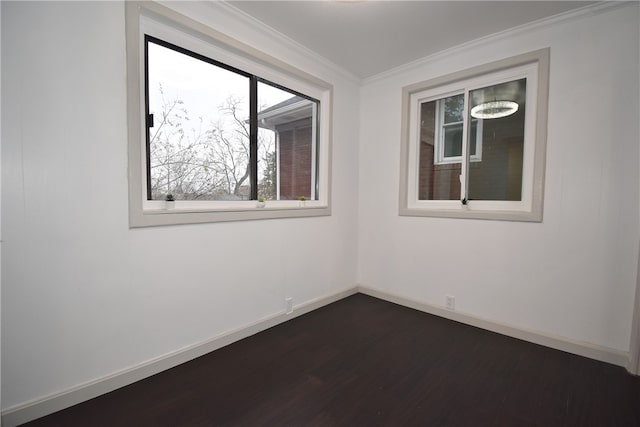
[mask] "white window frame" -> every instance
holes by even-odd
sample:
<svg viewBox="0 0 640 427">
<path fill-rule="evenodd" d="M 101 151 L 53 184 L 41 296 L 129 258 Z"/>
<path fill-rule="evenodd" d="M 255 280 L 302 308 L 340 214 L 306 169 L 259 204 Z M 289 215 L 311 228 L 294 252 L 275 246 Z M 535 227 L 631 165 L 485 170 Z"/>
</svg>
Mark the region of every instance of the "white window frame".
<svg viewBox="0 0 640 427">
<path fill-rule="evenodd" d="M 445 136 L 444 127 L 459 124 L 463 124 L 463 121 L 447 123 L 444 123 L 444 110 L 443 106 L 445 99 L 452 95 L 448 95 L 436 102 L 436 123 L 434 139 L 435 143 L 435 157 L 434 164 L 438 165 L 443 164 L 451 164 L 460 163 L 464 157 L 461 156 L 445 156 Z M 472 119 L 477 123 L 476 134 L 476 153 L 470 156 L 470 161 L 474 162 L 478 162 L 482 160 L 482 141 L 483 119 Z M 452 94 L 454 95 L 461 95 L 460 94 Z"/>
<path fill-rule="evenodd" d="M 449 75 L 404 87 L 402 93 L 401 169 L 399 214 L 409 216 L 424 216 L 541 222 L 542 218 L 548 96 L 549 52 L 547 48 L 465 70 Z M 418 200 L 418 187 L 420 122 L 420 104 L 433 101 L 455 94 L 465 93 L 465 106 L 468 106 L 469 91 L 527 77 L 524 144 L 523 151 L 523 180 L 521 201 L 504 201 L 466 200 L 469 162 L 462 160 L 461 187 L 460 200 Z M 468 144 L 463 143 L 462 159 L 467 159 Z M 463 135 L 469 135 L 468 121 L 464 120 Z"/>
<path fill-rule="evenodd" d="M 330 196 L 330 170 L 332 107 L 332 85 L 208 27 L 155 2 L 132 2 L 126 2 L 127 80 L 129 163 L 129 209 L 130 227 L 141 227 L 210 222 L 320 216 L 331 215 Z M 317 124 L 319 130 L 314 123 L 314 150 L 312 162 L 312 175 L 317 177 L 312 186 L 312 200 L 307 200 L 302 204 L 296 200 L 267 201 L 266 207 L 258 207 L 256 200 L 242 201 L 176 201 L 173 209 L 167 209 L 163 200 L 146 200 L 146 124 L 145 109 L 144 34 L 147 34 L 241 70 L 320 101 Z"/>
</svg>

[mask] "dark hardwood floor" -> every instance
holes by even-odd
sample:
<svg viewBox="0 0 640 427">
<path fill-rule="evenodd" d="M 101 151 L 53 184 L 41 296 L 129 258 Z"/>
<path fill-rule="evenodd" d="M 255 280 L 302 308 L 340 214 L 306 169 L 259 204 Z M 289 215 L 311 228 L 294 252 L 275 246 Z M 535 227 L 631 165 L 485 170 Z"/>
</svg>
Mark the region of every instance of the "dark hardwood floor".
<svg viewBox="0 0 640 427">
<path fill-rule="evenodd" d="M 363 295 L 357 294 L 147 379 L 27 424 L 34 426 L 334 426 L 640 426 L 640 380 L 619 367 L 539 346 L 447 320 Z"/>
</svg>

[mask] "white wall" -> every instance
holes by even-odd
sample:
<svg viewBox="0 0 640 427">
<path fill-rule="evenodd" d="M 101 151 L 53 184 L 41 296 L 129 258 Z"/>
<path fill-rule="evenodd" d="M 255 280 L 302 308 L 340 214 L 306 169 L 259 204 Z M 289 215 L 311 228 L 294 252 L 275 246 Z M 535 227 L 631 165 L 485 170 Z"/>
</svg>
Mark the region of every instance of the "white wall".
<svg viewBox="0 0 640 427">
<path fill-rule="evenodd" d="M 445 293 L 456 297 L 456 310 L 496 322 L 621 351 L 628 352 L 638 257 L 639 215 L 638 184 L 639 127 L 638 3 L 574 18 L 563 23 L 548 24 L 483 40 L 367 81 L 361 92 L 360 169 L 359 281 L 362 285 L 423 303 L 444 307 Z M 550 91 L 546 182 L 543 223 L 532 223 L 405 217 L 398 217 L 399 152 L 401 88 L 408 84 L 544 47 L 551 47 Z"/>
<path fill-rule="evenodd" d="M 92 381 L 284 311 L 284 297 L 292 296 L 296 305 L 355 286 L 357 258 L 357 183 L 358 87 L 352 80 L 295 50 L 291 45 L 274 43 L 273 39 L 216 10 L 201 10 L 200 16 L 218 29 L 232 28 L 236 37 L 335 85 L 333 159 L 333 216 L 327 217 L 135 229 L 128 228 L 124 5 L 117 2 L 26 3 L 2 2 L 2 186 L 2 226 L 4 241 L 2 251 L 2 386 L 3 408 L 8 408 Z M 175 8 L 214 8 L 218 6 L 181 4 Z"/>
</svg>

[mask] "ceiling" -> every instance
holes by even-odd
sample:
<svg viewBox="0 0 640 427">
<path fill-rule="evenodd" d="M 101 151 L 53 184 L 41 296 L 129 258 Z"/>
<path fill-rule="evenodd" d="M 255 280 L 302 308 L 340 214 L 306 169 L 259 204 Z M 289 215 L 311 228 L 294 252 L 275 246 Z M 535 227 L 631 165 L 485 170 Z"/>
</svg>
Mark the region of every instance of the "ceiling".
<svg viewBox="0 0 640 427">
<path fill-rule="evenodd" d="M 319 1 L 227 1 L 230 5 L 250 15 L 268 26 L 361 78 L 367 78 L 418 59 L 475 39 L 597 2 L 579 1 L 338 1 L 323 0 Z"/>
</svg>

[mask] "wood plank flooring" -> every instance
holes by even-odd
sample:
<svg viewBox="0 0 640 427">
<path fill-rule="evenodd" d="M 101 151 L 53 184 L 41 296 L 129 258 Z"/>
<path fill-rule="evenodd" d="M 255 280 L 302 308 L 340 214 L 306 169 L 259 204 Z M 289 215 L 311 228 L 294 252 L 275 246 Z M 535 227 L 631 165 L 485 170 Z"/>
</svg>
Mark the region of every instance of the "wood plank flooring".
<svg viewBox="0 0 640 427">
<path fill-rule="evenodd" d="M 622 368 L 529 343 L 454 322 L 363 295 L 357 294 L 157 375 L 92 400 L 26 424 L 30 426 L 448 426 L 640 426 L 640 377 L 631 376 Z"/>
</svg>

